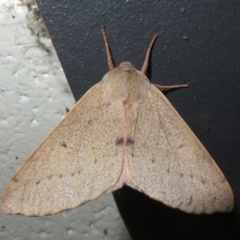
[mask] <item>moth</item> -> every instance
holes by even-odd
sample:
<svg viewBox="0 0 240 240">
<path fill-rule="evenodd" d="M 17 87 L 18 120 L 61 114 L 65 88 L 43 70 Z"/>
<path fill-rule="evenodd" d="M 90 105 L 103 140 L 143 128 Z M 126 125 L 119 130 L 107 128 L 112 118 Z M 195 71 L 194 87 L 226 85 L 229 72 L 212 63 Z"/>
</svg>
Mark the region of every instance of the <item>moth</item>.
<svg viewBox="0 0 240 240">
<path fill-rule="evenodd" d="M 43 216 L 57 213 L 77 207 L 98 197 L 105 193 L 110 193 L 120 188 L 125 184 L 144 193 L 152 198 L 161 202 L 173 208 L 177 208 L 188 213 L 207 213 L 232 211 L 234 199 L 231 188 L 223 174 L 207 151 L 159 89 L 184 87 L 186 85 L 163 86 L 151 84 L 145 74 L 148 64 L 150 52 L 157 36 L 154 37 L 148 49 L 142 69 L 138 71 L 128 62 L 122 62 L 116 69 L 113 64 L 109 46 L 104 27 L 102 30 L 107 53 L 109 70 L 100 82 L 93 86 L 81 99 L 59 124 L 23 164 L 6 187 L 2 197 L 2 211 L 6 214 L 19 214 L 27 216 Z"/>
</svg>

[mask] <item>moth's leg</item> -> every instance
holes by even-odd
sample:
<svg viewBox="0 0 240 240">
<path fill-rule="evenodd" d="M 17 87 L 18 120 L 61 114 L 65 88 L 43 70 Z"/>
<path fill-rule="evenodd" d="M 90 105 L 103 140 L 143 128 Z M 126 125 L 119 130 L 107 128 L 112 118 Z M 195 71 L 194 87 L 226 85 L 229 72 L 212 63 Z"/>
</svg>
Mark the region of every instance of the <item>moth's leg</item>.
<svg viewBox="0 0 240 240">
<path fill-rule="evenodd" d="M 105 27 L 106 26 L 102 26 L 102 30 L 105 46 L 107 55 L 107 59 L 109 68 L 109 70 L 113 70 L 114 68 L 114 66 L 111 53 L 110 48 L 106 34 Z"/>
<path fill-rule="evenodd" d="M 164 86 L 157 84 L 153 84 L 154 86 L 158 88 L 162 91 L 165 91 L 173 89 L 182 88 L 188 87 L 188 84 L 174 85 L 168 86 Z"/>
</svg>

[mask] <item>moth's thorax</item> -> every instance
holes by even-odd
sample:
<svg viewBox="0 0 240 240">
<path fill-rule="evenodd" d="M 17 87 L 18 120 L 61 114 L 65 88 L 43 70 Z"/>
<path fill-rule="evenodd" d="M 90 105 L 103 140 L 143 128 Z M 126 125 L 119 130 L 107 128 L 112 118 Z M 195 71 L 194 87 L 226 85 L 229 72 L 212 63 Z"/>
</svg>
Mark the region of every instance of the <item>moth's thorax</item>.
<svg viewBox="0 0 240 240">
<path fill-rule="evenodd" d="M 126 101 L 132 103 L 144 99 L 146 95 L 148 89 L 150 85 L 148 78 L 142 73 L 133 67 L 130 62 L 122 62 L 118 67 L 110 71 L 103 77 L 102 81 L 104 92 L 104 97 L 108 101 L 119 100 Z"/>
</svg>

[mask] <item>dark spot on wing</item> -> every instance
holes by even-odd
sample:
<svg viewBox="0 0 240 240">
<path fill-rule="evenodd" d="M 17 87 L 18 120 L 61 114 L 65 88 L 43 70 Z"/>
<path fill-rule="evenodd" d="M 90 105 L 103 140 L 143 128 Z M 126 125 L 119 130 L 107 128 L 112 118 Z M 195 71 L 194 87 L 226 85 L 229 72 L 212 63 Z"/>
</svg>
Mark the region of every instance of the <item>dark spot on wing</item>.
<svg viewBox="0 0 240 240">
<path fill-rule="evenodd" d="M 166 196 L 166 192 L 164 191 L 163 190 L 162 195 Z"/>
<path fill-rule="evenodd" d="M 3 224 L 2 229 L 5 229 L 5 226 Z"/>
<path fill-rule="evenodd" d="M 37 181 L 36 184 L 37 185 L 41 182 L 39 181 Z"/>
<path fill-rule="evenodd" d="M 187 205 L 188 206 L 190 206 L 192 203 L 193 196 L 191 196 Z"/>
<path fill-rule="evenodd" d="M 105 235 L 108 235 L 108 232 L 105 228 L 103 232 Z"/>
<path fill-rule="evenodd" d="M 183 202 L 181 201 L 178 205 L 177 207 L 180 208 L 182 206 Z"/>
<path fill-rule="evenodd" d="M 129 99 L 127 98 L 122 101 L 125 108 L 128 104 L 129 102 Z"/>
<path fill-rule="evenodd" d="M 67 145 L 64 141 L 61 145 L 66 148 L 67 148 Z"/>
<path fill-rule="evenodd" d="M 134 153 L 132 153 L 132 157 L 134 157 Z"/>
<path fill-rule="evenodd" d="M 69 108 L 66 108 L 66 112 L 68 113 L 69 112 Z"/>
<path fill-rule="evenodd" d="M 125 146 L 134 145 L 134 140 L 130 138 L 127 138 L 126 143 L 123 137 L 119 138 L 117 138 L 115 143 L 117 147 L 118 145 L 123 146 L 125 144 L 127 145 Z"/>
<path fill-rule="evenodd" d="M 181 172 L 181 178 L 185 177 L 184 176 L 183 172 L 182 174 Z"/>
<path fill-rule="evenodd" d="M 123 137 L 121 138 L 117 138 L 116 142 L 114 143 L 117 145 L 123 145 L 124 143 L 124 138 Z"/>
<path fill-rule="evenodd" d="M 155 163 L 155 160 L 154 159 L 150 160 L 153 162 L 151 163 Z"/>
<path fill-rule="evenodd" d="M 61 173 L 59 177 L 62 178 L 62 174 Z"/>
<path fill-rule="evenodd" d="M 17 160 L 18 158 L 19 157 L 14 158 Z"/>
<path fill-rule="evenodd" d="M 108 101 L 108 102 L 103 105 L 104 106 L 106 106 L 108 108 L 111 104 L 112 103 Z"/>
<path fill-rule="evenodd" d="M 14 175 L 13 180 L 14 182 L 18 182 L 18 180 Z"/>
<path fill-rule="evenodd" d="M 193 176 L 193 175 L 191 174 L 190 176 L 192 180 Z"/>
<path fill-rule="evenodd" d="M 167 171 L 168 175 L 170 171 L 168 167 Z"/>
<path fill-rule="evenodd" d="M 134 140 L 130 138 L 127 138 L 126 146 L 130 145 L 134 145 Z"/>
<path fill-rule="evenodd" d="M 220 183 L 225 183 L 226 182 L 226 178 L 225 177 L 221 177 L 223 178 L 220 180 Z"/>
</svg>

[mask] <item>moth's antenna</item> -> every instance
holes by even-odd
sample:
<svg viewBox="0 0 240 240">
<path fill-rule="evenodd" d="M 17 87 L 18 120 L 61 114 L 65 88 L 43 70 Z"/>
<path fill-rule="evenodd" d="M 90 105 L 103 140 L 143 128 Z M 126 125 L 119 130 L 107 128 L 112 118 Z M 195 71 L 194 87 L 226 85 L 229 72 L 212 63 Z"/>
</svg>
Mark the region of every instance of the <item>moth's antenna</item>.
<svg viewBox="0 0 240 240">
<path fill-rule="evenodd" d="M 142 73 L 145 74 L 148 66 L 150 54 L 154 43 L 156 39 L 158 36 L 159 35 L 155 35 L 152 40 L 149 46 L 147 51 L 145 60 L 143 66 L 141 70 Z"/>
<path fill-rule="evenodd" d="M 106 26 L 102 25 L 102 30 L 105 46 L 107 55 L 107 59 L 109 68 L 109 70 L 113 70 L 114 69 L 114 65 L 112 60 L 112 56 L 111 54 L 109 45 L 105 29 L 105 27 Z"/>
</svg>

